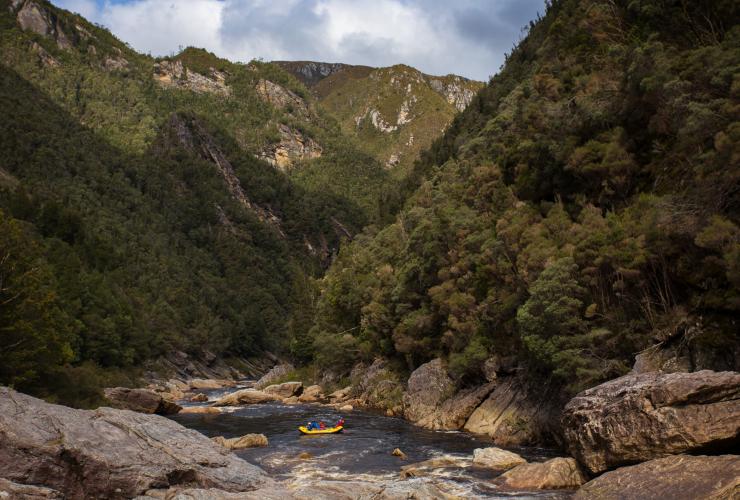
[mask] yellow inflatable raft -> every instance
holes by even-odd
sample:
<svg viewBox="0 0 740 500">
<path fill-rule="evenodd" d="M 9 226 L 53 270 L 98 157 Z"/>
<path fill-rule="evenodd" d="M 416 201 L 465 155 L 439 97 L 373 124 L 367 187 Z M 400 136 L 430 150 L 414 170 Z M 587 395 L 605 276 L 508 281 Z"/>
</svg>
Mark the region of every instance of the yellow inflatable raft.
<svg viewBox="0 0 740 500">
<path fill-rule="evenodd" d="M 343 426 L 340 426 L 322 429 L 314 429 L 310 430 L 304 426 L 300 426 L 299 431 L 304 434 L 310 435 L 319 434 L 331 434 L 340 432 L 343 430 Z"/>
</svg>

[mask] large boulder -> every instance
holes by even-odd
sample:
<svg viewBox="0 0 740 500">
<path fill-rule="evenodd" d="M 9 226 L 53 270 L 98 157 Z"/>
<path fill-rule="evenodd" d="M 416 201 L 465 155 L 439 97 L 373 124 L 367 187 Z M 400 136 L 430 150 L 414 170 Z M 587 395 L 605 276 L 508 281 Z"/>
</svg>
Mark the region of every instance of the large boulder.
<svg viewBox="0 0 740 500">
<path fill-rule="evenodd" d="M 404 416 L 413 423 L 422 421 L 438 408 L 440 404 L 455 392 L 455 384 L 449 376 L 441 359 L 437 358 L 418 367 L 408 379 L 407 390 L 403 397 L 404 409 Z"/>
<path fill-rule="evenodd" d="M 262 391 L 251 389 L 243 389 L 225 395 L 211 404 L 215 407 L 228 406 L 235 406 L 253 404 L 261 404 L 274 401 L 277 401 L 281 399 L 279 396 Z"/>
<path fill-rule="evenodd" d="M 553 409 L 557 407 L 552 404 L 546 387 L 535 393 L 528 388 L 523 379 L 515 376 L 499 378 L 490 394 L 472 413 L 464 425 L 464 430 L 472 433 L 486 435 L 492 438 L 496 444 L 505 446 L 534 444 L 543 441 L 552 433 L 551 429 L 553 420 L 557 421 L 557 417 L 552 417 Z"/>
<path fill-rule="evenodd" d="M 236 457 L 201 434 L 164 417 L 108 408 L 100 408 L 94 411 L 78 410 L 51 404 L 6 388 L 0 388 L 0 471 L 8 481 L 47 486 L 70 498 L 130 498 L 152 489 L 162 489 L 185 484 L 194 487 L 209 487 L 230 491 L 247 491 L 273 483 L 262 470 Z"/>
<path fill-rule="evenodd" d="M 438 358 L 422 365 L 413 372 L 408 381 L 408 388 L 403 397 L 404 409 L 404 415 L 406 419 L 422 427 L 439 430 L 454 430 L 462 428 L 471 414 L 491 392 L 496 385 L 491 383 L 476 387 L 457 391 L 454 383 L 448 374 L 443 362 Z"/>
<path fill-rule="evenodd" d="M 576 489 L 585 483 L 587 479 L 575 459 L 559 457 L 540 463 L 528 463 L 519 465 L 507 471 L 496 479 L 496 483 L 507 488 L 521 490 L 554 489 Z"/>
<path fill-rule="evenodd" d="M 246 435 L 234 438 L 225 438 L 221 436 L 210 438 L 215 442 L 224 447 L 230 450 L 258 447 L 263 447 L 268 446 L 268 438 L 263 434 L 248 434 Z"/>
<path fill-rule="evenodd" d="M 627 375 L 580 393 L 565 406 L 562 418 L 563 431 L 570 453 L 593 472 L 597 473 L 623 465 L 636 463 L 672 454 L 737 446 L 740 434 L 740 373 L 702 371 L 691 373 L 648 373 Z"/>
<path fill-rule="evenodd" d="M 300 402 L 309 403 L 316 402 L 324 399 L 323 390 L 320 385 L 311 385 L 304 390 L 298 399 Z"/>
<path fill-rule="evenodd" d="M 525 459 L 516 453 L 494 447 L 474 449 L 473 464 L 479 467 L 501 470 L 509 469 L 526 463 Z"/>
<path fill-rule="evenodd" d="M 589 482 L 576 492 L 575 500 L 597 499 L 606 500 L 669 499 L 674 500 L 718 499 L 731 499 L 740 498 L 740 457 L 735 455 L 705 456 L 674 455 L 615 470 L 604 474 Z"/>
<path fill-rule="evenodd" d="M 284 363 L 275 366 L 271 369 L 256 382 L 254 386 L 255 389 L 261 389 L 270 385 L 279 379 L 287 375 L 295 370 L 294 366 L 288 363 Z"/>
<path fill-rule="evenodd" d="M 126 409 L 143 413 L 152 414 L 168 415 L 178 413 L 182 407 L 164 398 L 159 394 L 153 391 L 146 389 L 135 389 L 120 387 L 105 389 L 104 394 L 112 407 L 120 409 Z"/>
<path fill-rule="evenodd" d="M 265 393 L 274 395 L 280 398 L 287 398 L 300 395 L 303 390 L 303 386 L 302 382 L 296 381 L 292 381 L 268 386 L 263 389 Z"/>
</svg>

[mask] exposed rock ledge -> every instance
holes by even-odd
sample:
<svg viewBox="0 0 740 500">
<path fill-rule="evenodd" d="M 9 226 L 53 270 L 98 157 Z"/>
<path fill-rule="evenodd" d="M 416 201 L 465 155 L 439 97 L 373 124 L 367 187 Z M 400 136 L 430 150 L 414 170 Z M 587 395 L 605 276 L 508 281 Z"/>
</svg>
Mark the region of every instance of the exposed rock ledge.
<svg viewBox="0 0 740 500">
<path fill-rule="evenodd" d="M 0 470 L 5 478 L 12 482 L 43 486 L 55 490 L 69 498 L 130 498 L 150 491 L 181 486 L 196 488 L 213 488 L 233 492 L 243 492 L 274 485 L 261 469 L 238 458 L 203 435 L 163 417 L 107 408 L 90 411 L 73 409 L 48 403 L 3 387 L 0 391 Z"/>
<path fill-rule="evenodd" d="M 737 448 L 740 437 L 740 372 L 716 372 L 705 370 L 692 373 L 649 373 L 624 376 L 580 393 L 565 406 L 562 420 L 563 430 L 571 454 L 594 473 L 673 454 Z"/>
</svg>

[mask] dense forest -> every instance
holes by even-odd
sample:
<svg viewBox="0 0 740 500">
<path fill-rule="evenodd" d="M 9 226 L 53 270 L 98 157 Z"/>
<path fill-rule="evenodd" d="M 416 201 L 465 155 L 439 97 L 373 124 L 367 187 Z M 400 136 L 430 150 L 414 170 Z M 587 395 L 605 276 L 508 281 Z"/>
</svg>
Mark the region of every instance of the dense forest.
<svg viewBox="0 0 740 500">
<path fill-rule="evenodd" d="M 269 350 L 344 377 L 357 362 L 386 357 L 397 371 L 407 373 L 432 358 L 442 357 L 461 386 L 480 380 L 483 362 L 494 355 L 516 357 L 534 379 L 547 377 L 569 393 L 627 372 L 641 349 L 680 341 L 691 350 L 695 368 L 738 368 L 740 291 L 740 30 L 735 2 L 728 0 L 561 0 L 550 2 L 497 74 L 399 181 L 342 130 L 299 81 L 276 65 L 260 62 L 235 64 L 193 47 L 158 60 L 135 52 L 104 29 L 40 0 L 0 0 L 0 383 L 71 405 L 95 405 L 101 386 L 132 384 L 146 363 L 171 350 L 247 356 Z M 321 157 L 296 160 L 288 170 L 273 167 L 264 157 L 287 133 L 303 147 L 320 144 Z M 282 88 L 272 102 L 259 93 L 267 80 Z M 19 26 L 20 12 L 36 23 Z"/>
<path fill-rule="evenodd" d="M 146 362 L 174 349 L 201 355 L 205 350 L 220 356 L 249 356 L 268 350 L 287 353 L 295 332 L 306 332 L 311 325 L 315 283 L 343 239 L 390 216 L 394 203 L 384 168 L 338 132 L 338 125 L 314 106 L 302 84 L 276 66 L 255 61 L 250 64 L 234 64 L 192 47 L 173 57 L 156 60 L 133 51 L 103 29 L 46 2 L 0 2 L 0 106 L 3 114 L 0 123 L 0 334 L 0 383 L 73 405 L 94 405 L 101 385 L 132 384 Z M 260 152 L 280 138 L 280 128 L 321 145 L 323 156 L 302 169 L 298 158 L 292 177 L 258 158 Z M 282 109 L 267 102 L 254 88 L 262 80 L 272 81 L 304 107 Z M 160 78 L 175 80 L 179 63 L 184 67 L 181 85 L 201 85 L 205 90 L 162 86 L 153 77 L 153 67 L 175 68 Z M 214 75 L 226 75 L 222 86 Z"/>
<path fill-rule="evenodd" d="M 310 348 L 300 354 L 330 371 L 347 372 L 355 363 L 383 356 L 396 362 L 397 369 L 407 373 L 432 358 L 443 357 L 461 384 L 481 379 L 483 362 L 493 355 L 516 356 L 534 379 L 555 381 L 567 394 L 629 372 L 637 352 L 654 345 L 681 342 L 692 351 L 694 368 L 738 369 L 740 292 L 740 107 L 740 29 L 735 1 L 628 0 L 551 1 L 544 16 L 530 25 L 528 35 L 508 56 L 503 68 L 415 165 L 402 190 L 410 197 L 392 225 L 368 228 L 343 249 L 324 280 Z"/>
</svg>

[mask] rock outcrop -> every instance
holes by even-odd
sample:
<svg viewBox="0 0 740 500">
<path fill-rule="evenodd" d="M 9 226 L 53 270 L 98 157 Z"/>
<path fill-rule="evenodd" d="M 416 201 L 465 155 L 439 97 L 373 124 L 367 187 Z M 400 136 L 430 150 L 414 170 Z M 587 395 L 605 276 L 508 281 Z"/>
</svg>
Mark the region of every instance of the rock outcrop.
<svg viewBox="0 0 740 500">
<path fill-rule="evenodd" d="M 587 478 L 579 466 L 575 459 L 558 457 L 542 463 L 530 463 L 519 465 L 507 471 L 496 479 L 496 483 L 501 486 L 512 489 L 525 490 L 550 489 L 576 489 L 586 482 Z"/>
<path fill-rule="evenodd" d="M 465 79 L 458 76 L 451 76 L 449 80 L 445 81 L 432 77 L 428 77 L 430 87 L 445 98 L 449 104 L 453 105 L 458 111 L 463 111 L 470 103 L 475 95 L 474 91 L 464 85 Z"/>
<path fill-rule="evenodd" d="M 330 63 L 307 61 L 273 61 L 278 65 L 295 76 L 306 85 L 310 87 L 327 77 L 333 74 L 353 67 L 353 66 L 341 63 Z"/>
<path fill-rule="evenodd" d="M 349 378 L 353 381 L 351 394 L 355 399 L 356 403 L 360 405 L 383 410 L 391 409 L 396 413 L 401 413 L 402 407 L 403 387 L 397 375 L 389 369 L 385 360 L 377 357 L 370 366 L 360 364 L 354 367 Z"/>
<path fill-rule="evenodd" d="M 260 79 L 255 87 L 258 95 L 262 100 L 279 109 L 287 111 L 291 114 L 300 118 L 309 119 L 309 110 L 307 105 L 303 98 L 290 90 L 269 80 L 264 79 Z"/>
<path fill-rule="evenodd" d="M 6 388 L 0 388 L 0 470 L 5 478 L 12 482 L 46 486 L 70 498 L 131 498 L 153 489 L 164 489 L 180 485 L 213 488 L 229 491 L 247 491 L 272 484 L 262 470 L 236 457 L 198 432 L 188 429 L 164 417 L 102 407 L 94 411 L 78 410 L 51 404 Z"/>
<path fill-rule="evenodd" d="M 171 141 L 178 144 L 187 151 L 215 165 L 223 179 L 231 195 L 242 207 L 256 215 L 258 219 L 272 226 L 284 237 L 285 235 L 281 228 L 281 221 L 270 209 L 257 205 L 251 201 L 244 190 L 232 164 L 223 153 L 214 139 L 198 119 L 183 116 L 173 112 L 167 125 L 167 130 Z"/>
<path fill-rule="evenodd" d="M 277 127 L 280 138 L 278 142 L 270 144 L 259 153 L 258 157 L 264 160 L 273 166 L 281 170 L 285 171 L 296 162 L 320 157 L 323 151 L 322 147 L 313 139 L 305 135 L 300 131 L 280 123 Z"/>
<path fill-rule="evenodd" d="M 552 415 L 556 406 L 551 404 L 547 388 L 540 388 L 540 392 L 533 394 L 521 377 L 503 377 L 498 380 L 493 390 L 483 403 L 474 410 L 465 424 L 464 429 L 472 433 L 488 435 L 498 445 L 524 445 L 542 442 L 550 435 L 552 423 L 558 419 Z"/>
<path fill-rule="evenodd" d="M 254 385 L 254 389 L 261 389 L 273 384 L 277 380 L 287 375 L 295 370 L 294 366 L 288 363 L 282 363 L 275 366 L 260 378 Z"/>
<path fill-rule="evenodd" d="M 509 451 L 494 447 L 474 449 L 473 464 L 477 466 L 499 470 L 506 470 L 526 463 L 525 459 L 519 455 Z"/>
<path fill-rule="evenodd" d="M 188 90 L 199 93 L 210 93 L 225 96 L 231 95 L 231 88 L 226 85 L 227 74 L 210 67 L 207 77 L 184 66 L 180 60 L 166 60 L 166 59 L 154 64 L 154 78 L 163 88 L 175 88 Z"/>
<path fill-rule="evenodd" d="M 167 400 L 160 395 L 152 391 L 145 389 L 134 389 L 121 387 L 105 389 L 104 394 L 106 398 L 110 402 L 112 407 L 120 409 L 126 409 L 138 412 L 150 414 L 169 415 L 177 413 L 183 408 L 176 403 Z"/>
<path fill-rule="evenodd" d="M 728 500 L 740 497 L 740 455 L 703 456 L 675 455 L 645 462 L 637 465 L 625 467 L 606 473 L 587 483 L 576 492 L 575 500 L 589 500 L 593 499 L 608 500 L 669 499 L 673 500 L 724 499 Z"/>
<path fill-rule="evenodd" d="M 471 414 L 490 393 L 494 389 L 494 384 L 489 384 L 456 392 L 454 383 L 448 374 L 446 368 L 440 359 L 436 359 L 422 365 L 413 372 L 408 381 L 407 390 L 403 398 L 405 418 L 412 422 L 425 428 L 436 429 L 453 430 L 462 428 Z"/>
<path fill-rule="evenodd" d="M 568 444 L 569 452 L 595 474 L 616 467 L 645 461 L 672 454 L 737 447 L 740 436 L 740 373 L 701 371 L 692 373 L 651 373 L 627 375 L 580 393 L 567 404 L 563 412 L 562 421 L 563 432 Z"/>
<path fill-rule="evenodd" d="M 60 21 L 54 13 L 33 0 L 16 1 L 11 4 L 11 10 L 17 9 L 16 16 L 17 21 L 22 30 L 26 31 L 30 31 L 41 36 L 54 39 L 60 48 L 65 49 L 72 47 L 73 43 L 72 39 L 64 30 Z"/>
<path fill-rule="evenodd" d="M 263 447 L 268 446 L 268 438 L 263 434 L 248 434 L 246 435 L 234 438 L 225 438 L 221 436 L 211 438 L 213 441 L 227 449 L 234 450 L 257 447 Z"/>
<path fill-rule="evenodd" d="M 213 407 L 232 406 L 255 404 L 261 404 L 274 401 L 278 401 L 282 399 L 280 396 L 253 389 L 245 389 L 226 394 L 211 404 Z"/>
</svg>

